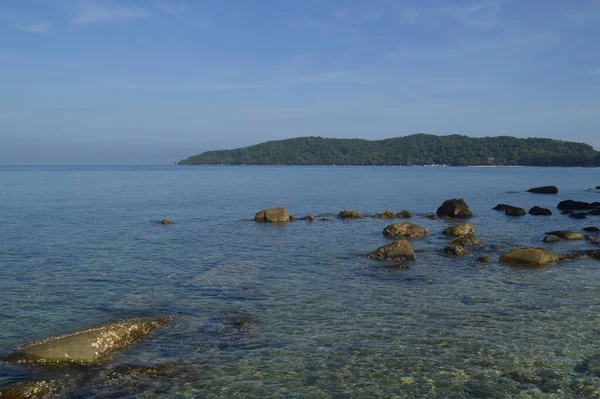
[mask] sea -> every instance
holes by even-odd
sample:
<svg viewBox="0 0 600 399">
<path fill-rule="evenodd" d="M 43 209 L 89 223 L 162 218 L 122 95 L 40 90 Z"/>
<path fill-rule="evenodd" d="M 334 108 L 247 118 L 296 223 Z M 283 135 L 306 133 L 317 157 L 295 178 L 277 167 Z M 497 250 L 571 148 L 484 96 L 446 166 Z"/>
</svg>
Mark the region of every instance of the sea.
<svg viewBox="0 0 600 399">
<path fill-rule="evenodd" d="M 172 321 L 136 345 L 95 366 L 40 366 L 0 362 L 0 390 L 42 379 L 53 387 L 47 397 L 70 398 L 547 398 L 600 398 L 600 262 L 588 258 L 539 268 L 522 268 L 501 264 L 498 256 L 514 248 L 536 246 L 564 254 L 597 248 L 585 240 L 543 243 L 544 233 L 553 230 L 581 231 L 585 226 L 600 226 L 598 215 L 576 221 L 555 209 L 560 200 L 600 201 L 600 173 L 598 169 L 570 168 L 199 166 L 58 166 L 0 167 L 0 356 L 8 355 L 20 345 L 121 320 L 149 316 L 172 316 Z M 471 220 L 483 245 L 469 248 L 466 256 L 452 257 L 440 252 L 451 240 L 441 232 L 455 221 L 427 219 L 446 199 L 464 198 L 474 215 Z M 411 262 L 386 262 L 366 258 L 367 253 L 391 241 L 381 233 L 387 224 L 402 221 L 414 222 L 430 230 L 427 238 L 410 240 L 418 259 Z M 267 224 L 251 221 L 258 210 L 281 206 L 297 217 L 315 215 L 314 222 L 300 220 L 284 224 Z M 382 220 L 370 217 L 347 221 L 336 218 L 341 209 L 357 210 L 368 216 L 385 210 L 414 212 L 410 220 Z M 528 209 L 536 205 L 551 209 L 553 216 L 508 217 L 492 208 L 501 202 Z M 528 188 L 554 184 L 560 189 L 557 195 L 530 194 Z M 477 262 L 480 255 L 493 259 L 488 265 Z M 174 222 L 170 225 L 159 224 L 164 217 Z"/>
</svg>

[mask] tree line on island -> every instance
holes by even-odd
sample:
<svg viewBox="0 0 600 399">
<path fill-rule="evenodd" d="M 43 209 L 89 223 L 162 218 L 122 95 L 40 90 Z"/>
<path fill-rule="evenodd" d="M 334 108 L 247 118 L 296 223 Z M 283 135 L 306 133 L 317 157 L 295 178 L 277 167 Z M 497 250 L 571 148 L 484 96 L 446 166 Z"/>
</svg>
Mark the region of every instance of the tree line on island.
<svg viewBox="0 0 600 399">
<path fill-rule="evenodd" d="M 506 136 L 474 138 L 461 135 L 440 136 L 424 134 L 417 134 L 402 137 L 373 141 L 361 139 L 339 139 L 316 137 L 303 137 L 277 141 L 270 141 L 244 148 L 205 152 L 180 161 L 178 165 L 367 165 L 399 165 L 403 166 L 422 165 L 478 166 L 484 165 L 495 166 L 580 166 L 585 167 L 600 166 L 600 153 L 591 146 L 586 144 L 541 138 L 518 138 Z"/>
</svg>

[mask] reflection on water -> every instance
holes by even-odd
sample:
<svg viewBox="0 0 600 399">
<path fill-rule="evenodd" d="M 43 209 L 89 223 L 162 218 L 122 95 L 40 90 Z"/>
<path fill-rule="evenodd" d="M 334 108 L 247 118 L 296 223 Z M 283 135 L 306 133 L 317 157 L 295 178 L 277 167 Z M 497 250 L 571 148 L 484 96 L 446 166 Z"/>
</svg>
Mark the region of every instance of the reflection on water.
<svg viewBox="0 0 600 399">
<path fill-rule="evenodd" d="M 8 354 L 13 346 L 119 319 L 141 315 L 170 314 L 174 320 L 143 343 L 99 366 L 44 368 L 0 363 L 0 390 L 22 381 L 49 380 L 55 397 L 169 396 L 174 397 L 406 397 L 462 398 L 467 397 L 600 397 L 599 303 L 600 263 L 592 260 L 572 261 L 532 271 L 499 265 L 498 255 L 512 247 L 536 245 L 562 252 L 591 248 L 586 241 L 541 244 L 544 231 L 600 225 L 600 219 L 575 220 L 564 216 L 509 218 L 490 209 L 499 202 L 527 208 L 537 205 L 553 209 L 561 199 L 598 200 L 596 170 L 587 169 L 364 168 L 204 167 L 196 168 L 158 168 L 0 169 L 0 224 L 0 354 Z M 368 259 L 363 255 L 390 240 L 381 234 L 388 221 L 368 218 L 353 221 L 299 222 L 278 226 L 239 222 L 261 208 L 285 204 L 294 215 L 334 215 L 344 207 L 370 213 L 408 209 L 417 214 L 411 221 L 430 229 L 430 237 L 412 241 L 418 261 L 387 264 Z M 470 254 L 456 259 L 437 252 L 450 241 L 440 233 L 449 222 L 426 219 L 446 198 L 464 197 L 473 211 L 476 233 L 484 245 L 469 248 Z M 527 194 L 523 190 L 545 184 L 558 184 L 561 194 L 550 196 Z M 164 227 L 153 222 L 167 216 L 175 224 Z M 491 256 L 491 264 L 478 264 L 478 256 Z"/>
</svg>

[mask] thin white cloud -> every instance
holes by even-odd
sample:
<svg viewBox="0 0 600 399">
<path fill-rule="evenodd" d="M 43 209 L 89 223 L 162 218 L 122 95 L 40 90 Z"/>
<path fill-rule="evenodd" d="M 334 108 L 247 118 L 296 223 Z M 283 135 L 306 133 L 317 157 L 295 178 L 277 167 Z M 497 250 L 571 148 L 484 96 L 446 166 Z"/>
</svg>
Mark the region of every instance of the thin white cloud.
<svg viewBox="0 0 600 399">
<path fill-rule="evenodd" d="M 47 32 L 50 28 L 50 26 L 46 23 L 40 23 L 36 24 L 23 26 L 20 29 L 25 32 L 39 34 L 43 34 Z"/>
<path fill-rule="evenodd" d="M 107 5 L 95 3 L 84 3 L 78 5 L 76 9 L 76 14 L 73 20 L 74 23 L 79 24 L 90 24 L 116 22 L 124 22 L 147 19 L 151 17 L 151 13 L 145 8 L 135 6 L 115 5 Z"/>
<path fill-rule="evenodd" d="M 440 15 L 453 19 L 462 24 L 472 27 L 477 27 L 482 28 L 495 26 L 499 24 L 499 18 L 501 10 L 501 4 L 499 0 L 484 0 L 464 6 L 452 6 L 435 8 L 434 11 Z"/>
</svg>

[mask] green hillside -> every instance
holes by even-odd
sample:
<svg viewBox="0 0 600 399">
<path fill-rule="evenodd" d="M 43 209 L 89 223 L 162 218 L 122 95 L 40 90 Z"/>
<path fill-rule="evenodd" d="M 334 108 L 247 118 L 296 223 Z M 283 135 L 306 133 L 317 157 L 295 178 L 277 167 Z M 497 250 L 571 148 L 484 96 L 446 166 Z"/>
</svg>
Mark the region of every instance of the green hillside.
<svg viewBox="0 0 600 399">
<path fill-rule="evenodd" d="M 316 137 L 305 137 L 276 141 L 271 141 L 240 149 L 205 152 L 180 161 L 180 165 L 224 164 L 237 165 L 245 164 L 260 165 L 424 165 L 441 164 L 457 166 L 484 165 L 568 166 L 600 166 L 600 153 L 587 144 L 537 138 L 517 138 L 508 136 L 475 138 L 459 135 L 440 136 L 424 134 L 417 134 L 408 136 L 374 141 L 358 139 L 336 139 Z"/>
</svg>

